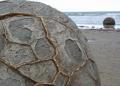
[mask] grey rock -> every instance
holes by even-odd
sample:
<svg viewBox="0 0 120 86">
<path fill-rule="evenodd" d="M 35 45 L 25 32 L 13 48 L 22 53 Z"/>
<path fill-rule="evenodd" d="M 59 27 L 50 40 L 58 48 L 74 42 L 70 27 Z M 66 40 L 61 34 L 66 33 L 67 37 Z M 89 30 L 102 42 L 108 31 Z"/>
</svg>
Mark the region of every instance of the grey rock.
<svg viewBox="0 0 120 86">
<path fill-rule="evenodd" d="M 44 4 L 43 3 L 31 2 L 30 1 L 26 2 L 24 0 L 17 2 L 18 1 L 9 0 L 11 1 L 6 1 L 0 2 L 0 86 L 55 86 L 100 86 L 100 82 L 99 75 L 97 69 L 97 67 L 89 51 L 89 47 L 86 40 L 85 36 L 82 33 L 77 27 L 73 21 L 64 14 L 51 7 Z"/>
</svg>

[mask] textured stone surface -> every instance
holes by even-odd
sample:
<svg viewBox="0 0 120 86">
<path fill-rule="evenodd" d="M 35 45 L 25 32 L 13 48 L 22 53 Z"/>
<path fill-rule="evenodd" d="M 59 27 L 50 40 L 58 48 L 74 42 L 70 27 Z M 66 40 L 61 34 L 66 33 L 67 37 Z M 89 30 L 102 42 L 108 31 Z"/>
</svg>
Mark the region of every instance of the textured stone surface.
<svg viewBox="0 0 120 86">
<path fill-rule="evenodd" d="M 42 29 L 43 29 L 42 25 L 38 23 L 42 23 L 36 19 L 32 17 L 14 17 L 9 19 L 3 20 L 5 29 L 6 30 L 5 34 L 6 32 L 6 36 L 8 40 L 14 42 L 22 44 L 28 44 L 28 45 L 36 39 L 41 38 L 43 36 L 44 36 Z"/>
<path fill-rule="evenodd" d="M 25 25 L 30 25 L 34 23 L 33 19 L 28 19 L 30 18 L 26 19 L 22 19 L 14 21 L 11 21 L 8 28 L 9 28 L 10 32 L 11 33 L 13 37 L 17 38 L 22 41 L 28 41 L 32 38 L 31 37 L 32 32 L 26 27 L 25 26 Z M 23 25 L 24 25 L 24 26 L 23 26 Z"/>
<path fill-rule="evenodd" d="M 65 86 L 67 82 L 67 77 L 64 76 L 60 74 L 59 73 L 58 77 L 55 82 L 55 85 L 60 86 Z"/>
<path fill-rule="evenodd" d="M 31 2 L 23 2 L 25 1 L 17 2 L 18 1 L 12 2 L 11 0 L 9 1 L 5 1 L 0 3 L 0 86 L 55 86 L 100 86 L 100 82 L 98 74 L 96 65 L 94 61 L 91 57 L 86 39 L 84 36 L 71 19 L 70 19 L 64 14 L 46 5 L 41 3 Z"/>
<path fill-rule="evenodd" d="M 65 42 L 65 49 L 67 53 L 70 58 L 74 58 L 75 60 L 80 62 L 81 60 L 80 56 L 81 58 L 82 56 L 82 52 L 75 41 L 70 39 L 67 39 Z M 73 52 L 73 50 L 74 50 L 74 51 Z"/>
<path fill-rule="evenodd" d="M 79 71 L 75 73 L 71 79 L 71 83 L 70 86 L 97 86 L 97 84 L 95 84 L 95 81 L 91 79 L 91 75 L 90 77 L 89 72 L 88 74 L 86 69 L 81 70 L 83 71 Z"/>
<path fill-rule="evenodd" d="M 15 64 L 21 64 L 22 63 L 31 61 L 35 59 L 35 57 L 30 47 L 29 46 L 19 45 L 21 44 L 17 44 L 11 43 L 13 44 L 10 43 L 6 45 L 6 48 L 5 46 L 2 52 L 3 54 L 0 56 L 4 56 L 2 58 L 7 61 L 11 63 L 10 64 L 14 65 Z"/>
<path fill-rule="evenodd" d="M 74 31 L 72 31 L 72 28 L 67 27 L 64 25 L 57 22 L 53 20 L 47 19 L 45 19 L 45 22 L 48 27 L 49 27 L 48 31 L 49 31 L 52 37 L 53 37 L 57 40 L 60 52 L 60 56 L 62 57 L 58 58 L 59 60 L 60 65 L 61 65 L 64 70 L 64 72 L 68 73 L 68 74 L 77 68 L 75 67 L 77 66 L 83 63 L 83 62 L 86 58 L 84 56 L 83 50 L 81 49 L 82 47 L 80 46 L 85 46 L 85 44 L 82 44 L 81 40 L 82 41 L 86 41 L 81 39 L 82 38 L 84 39 L 83 35 L 81 34 L 83 33 L 79 33 L 77 32 L 81 32 L 77 29 L 74 29 Z M 81 36 L 78 38 L 77 36 Z M 76 37 L 76 33 L 77 35 Z M 56 25 L 53 25 L 54 24 Z"/>
<path fill-rule="evenodd" d="M 0 86 L 33 86 L 34 82 L 24 77 L 23 77 L 15 71 L 10 69 L 10 68 L 5 65 L 4 64 L 0 62 Z"/>
<path fill-rule="evenodd" d="M 0 21 L 0 54 L 3 49 L 4 49 L 5 45 L 5 39 L 3 35 L 4 30 L 3 27 L 2 23 Z"/>
<path fill-rule="evenodd" d="M 8 13 L 13 11 L 13 7 L 14 9 L 18 4 L 7 2 L 3 2 L 1 3 L 0 4 L 0 14 Z"/>
<path fill-rule="evenodd" d="M 37 41 L 35 46 L 34 49 L 36 53 L 36 54 L 40 60 L 51 59 L 52 59 L 53 54 L 54 52 L 53 53 L 53 48 L 52 47 L 49 43 L 45 38 L 42 38 Z"/>
<path fill-rule="evenodd" d="M 97 68 L 95 63 L 89 62 L 88 63 L 90 64 L 86 64 L 84 68 L 80 71 L 76 71 L 73 75 L 73 77 L 71 79 L 71 83 L 68 85 L 73 86 L 98 86 L 96 85 L 100 84 L 97 80 L 98 78 L 96 77 L 100 76 L 96 73 L 98 72 L 93 70 L 97 70 L 95 69 Z M 85 81 L 87 82 L 84 82 Z"/>
<path fill-rule="evenodd" d="M 0 53 L 2 51 L 5 46 L 5 41 L 3 36 L 1 34 L 0 37 Z"/>
<path fill-rule="evenodd" d="M 43 82 L 50 83 L 53 78 L 55 75 L 57 71 L 55 66 L 52 61 L 48 61 L 40 63 L 39 63 L 28 65 L 23 66 L 20 68 L 19 69 L 20 72 L 24 75 L 25 75 L 33 80 L 38 81 L 36 82 L 42 81 Z"/>
</svg>

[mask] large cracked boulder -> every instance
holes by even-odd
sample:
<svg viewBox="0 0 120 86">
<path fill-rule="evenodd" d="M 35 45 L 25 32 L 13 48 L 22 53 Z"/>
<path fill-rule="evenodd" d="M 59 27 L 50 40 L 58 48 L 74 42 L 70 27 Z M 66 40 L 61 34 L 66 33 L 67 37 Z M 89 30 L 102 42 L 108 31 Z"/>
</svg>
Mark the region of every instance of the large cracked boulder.
<svg viewBox="0 0 120 86">
<path fill-rule="evenodd" d="M 100 86 L 100 82 L 98 73 L 96 65 L 90 53 L 89 52 L 88 43 L 87 45 L 86 39 L 81 32 L 73 22 L 67 16 L 60 12 L 44 4 L 35 2 L 20 2 L 2 1 L 4 2 L 0 2 L 0 86 Z"/>
</svg>

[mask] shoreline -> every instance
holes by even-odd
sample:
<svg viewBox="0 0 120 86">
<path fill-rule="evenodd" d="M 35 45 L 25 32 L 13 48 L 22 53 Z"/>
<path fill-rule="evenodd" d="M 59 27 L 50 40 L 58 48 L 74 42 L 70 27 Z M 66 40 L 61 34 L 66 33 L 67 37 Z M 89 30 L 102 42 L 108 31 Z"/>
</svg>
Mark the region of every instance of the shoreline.
<svg viewBox="0 0 120 86">
<path fill-rule="evenodd" d="M 80 25 L 82 26 L 76 26 L 80 29 L 107 29 L 105 28 L 100 25 L 102 27 L 97 27 L 94 25 L 88 26 L 90 25 L 86 26 Z M 120 27 L 116 27 L 113 29 L 117 30 L 120 30 Z M 112 29 L 114 28 L 109 28 Z"/>
<path fill-rule="evenodd" d="M 103 28 L 97 29 L 91 29 L 93 28 L 87 29 L 83 29 L 79 28 L 80 30 L 85 31 L 106 31 L 107 33 L 107 31 L 120 32 L 120 29 L 101 29 Z"/>
</svg>

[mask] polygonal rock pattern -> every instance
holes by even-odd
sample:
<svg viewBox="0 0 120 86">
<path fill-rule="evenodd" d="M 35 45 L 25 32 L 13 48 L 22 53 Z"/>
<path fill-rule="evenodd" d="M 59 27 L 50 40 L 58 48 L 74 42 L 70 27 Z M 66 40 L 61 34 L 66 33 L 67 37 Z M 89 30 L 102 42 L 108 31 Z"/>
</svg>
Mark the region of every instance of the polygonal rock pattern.
<svg viewBox="0 0 120 86">
<path fill-rule="evenodd" d="M 6 32 L 7 33 L 5 33 L 8 40 L 14 42 L 22 44 L 28 44 L 28 45 L 32 43 L 30 42 L 33 42 L 35 38 L 37 39 L 41 37 L 42 36 L 44 36 L 42 29 L 43 29 L 42 25 L 38 23 L 41 23 L 41 21 L 38 21 L 32 17 L 14 17 L 11 19 L 12 18 L 4 20 L 3 23 L 4 21 L 4 25 Z"/>
<path fill-rule="evenodd" d="M 30 47 L 28 46 L 21 45 L 19 44 L 10 43 L 6 45 L 6 48 L 5 46 L 2 52 L 1 51 L 1 56 L 4 56 L 0 58 L 3 58 L 6 62 L 7 60 L 10 64 L 14 65 L 17 64 L 21 64 L 25 62 L 29 62 L 35 60 L 35 57 Z"/>
<path fill-rule="evenodd" d="M 60 52 L 60 56 L 62 57 L 58 58 L 59 60 L 59 64 L 63 67 L 65 72 L 69 74 L 71 72 L 77 68 L 75 67 L 79 65 L 87 58 L 83 58 L 84 54 L 81 48 L 81 45 L 79 45 L 77 37 L 72 36 L 75 35 L 76 35 L 78 30 L 76 30 L 72 31 L 72 28 L 69 28 L 53 20 L 47 19 L 45 19 L 45 22 L 48 27 L 49 27 L 48 31 L 50 32 L 51 36 L 55 38 L 57 40 Z M 53 25 L 54 24 L 56 25 Z"/>
<path fill-rule="evenodd" d="M 22 41 L 29 41 L 31 38 L 32 32 L 26 27 L 24 26 L 27 25 L 25 26 L 33 24 L 34 23 L 33 19 L 26 18 L 28 19 L 23 19 L 12 21 L 10 23 L 8 29 L 9 27 L 10 33 L 11 33 L 13 37 L 17 38 Z M 31 26 L 29 26 L 29 27 L 30 27 Z"/>
<path fill-rule="evenodd" d="M 87 68 L 84 68 L 80 71 L 76 71 L 73 75 L 73 76 L 70 81 L 72 82 L 68 85 L 73 86 L 96 86 L 100 84 L 101 83 L 97 81 L 98 79 L 98 75 L 96 75 L 95 71 L 92 71 L 92 73 L 93 73 L 95 74 L 91 74 L 91 71 L 93 69 L 95 70 L 97 68 L 95 67 L 97 65 L 94 63 L 88 62 L 91 64 L 87 64 L 86 67 Z M 88 66 L 93 65 L 95 65 L 91 67 Z M 91 69 L 91 68 L 92 68 L 92 69 Z"/>
<path fill-rule="evenodd" d="M 47 61 L 45 62 L 44 62 L 33 64 L 23 66 L 20 68 L 19 69 L 20 72 L 24 75 L 25 75 L 33 80 L 35 80 L 37 82 L 41 81 L 44 82 L 48 83 L 51 82 L 51 81 L 57 72 L 56 68 L 53 62 L 51 61 Z"/>
<path fill-rule="evenodd" d="M 34 51 L 36 54 L 37 58 L 41 60 L 52 59 L 52 57 L 54 53 L 54 52 L 53 48 L 45 38 L 41 38 L 39 39 L 35 42 L 32 44 L 32 47 Z"/>
<path fill-rule="evenodd" d="M 65 86 L 67 82 L 68 77 L 66 77 L 61 74 L 59 74 L 57 79 L 56 80 L 54 84 L 57 86 Z"/>
<path fill-rule="evenodd" d="M 0 3 L 0 86 L 55 86 L 100 86 L 100 82 L 98 73 L 96 65 L 94 61 L 93 61 L 89 52 L 88 46 L 85 38 L 81 32 L 73 22 L 67 16 L 60 12 L 46 5 L 41 3 L 31 2 L 23 2 L 25 1 L 18 2 L 14 2 L 4 1 Z"/>
<path fill-rule="evenodd" d="M 16 12 L 25 13 L 36 14 L 38 16 L 43 16 L 47 17 L 51 19 L 54 19 L 59 22 L 64 23 L 69 26 L 73 28 L 77 28 L 77 27 L 73 21 L 70 21 L 72 20 L 67 17 L 67 16 L 60 12 L 55 9 L 54 9 L 51 7 L 42 3 L 30 2 L 31 1 L 27 2 L 24 2 L 19 4 L 18 7 L 17 7 L 12 10 Z"/>
<path fill-rule="evenodd" d="M 12 70 L 8 67 L 2 63 L 0 61 L 0 86 L 33 86 L 34 85 L 34 81 L 28 79 L 15 72 L 15 70 Z"/>
</svg>

